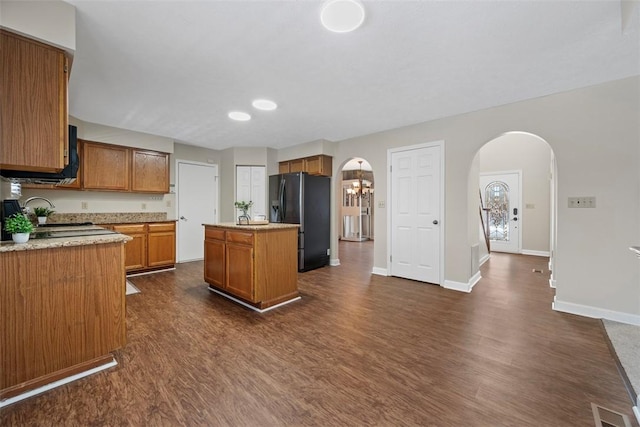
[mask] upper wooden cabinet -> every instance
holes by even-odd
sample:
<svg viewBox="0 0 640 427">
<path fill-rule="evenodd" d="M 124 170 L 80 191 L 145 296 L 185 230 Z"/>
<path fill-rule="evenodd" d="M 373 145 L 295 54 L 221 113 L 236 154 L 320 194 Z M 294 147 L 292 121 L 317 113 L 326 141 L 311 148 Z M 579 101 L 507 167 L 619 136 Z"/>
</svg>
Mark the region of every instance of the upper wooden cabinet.
<svg viewBox="0 0 640 427">
<path fill-rule="evenodd" d="M 312 175 L 328 176 L 332 176 L 332 157 L 325 155 L 317 155 L 304 158 L 296 159 L 285 161 L 279 163 L 279 173 L 285 173 L 306 172 Z"/>
<path fill-rule="evenodd" d="M 82 166 L 82 188 L 87 189 L 114 191 L 128 191 L 130 187 L 129 168 L 130 163 L 129 154 L 129 148 L 125 147 L 92 142 L 87 141 L 83 141 L 81 162 Z"/>
<path fill-rule="evenodd" d="M 64 51 L 0 29 L 0 89 L 0 124 L 0 168 L 28 171 L 55 172 L 59 171 L 68 163 L 68 113 L 67 109 L 68 61 Z"/>
<path fill-rule="evenodd" d="M 107 144 L 89 141 L 81 141 L 81 162 L 79 176 L 81 177 L 80 188 L 90 190 L 119 191 L 153 193 L 169 193 L 169 154 L 160 152 Z"/>
<path fill-rule="evenodd" d="M 135 192 L 146 192 L 169 193 L 169 156 L 165 153 L 144 150 L 132 149 L 132 161 L 131 190 Z"/>
</svg>

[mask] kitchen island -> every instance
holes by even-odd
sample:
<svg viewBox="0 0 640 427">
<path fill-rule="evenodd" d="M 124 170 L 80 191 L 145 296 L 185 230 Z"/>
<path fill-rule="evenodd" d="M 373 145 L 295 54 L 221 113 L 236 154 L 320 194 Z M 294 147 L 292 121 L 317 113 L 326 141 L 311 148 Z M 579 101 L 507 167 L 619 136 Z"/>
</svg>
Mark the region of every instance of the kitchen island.
<svg viewBox="0 0 640 427">
<path fill-rule="evenodd" d="M 130 237 L 93 226 L 66 228 L 37 228 L 28 243 L 18 244 L 9 241 L 0 243 L 0 322 L 2 326 L 0 334 L 0 407 L 23 397 L 33 390 L 77 378 L 116 364 L 111 352 L 126 345 L 124 245 Z"/>
<path fill-rule="evenodd" d="M 237 225 L 233 223 L 205 224 L 204 258 L 204 279 L 209 285 L 210 290 L 244 305 L 256 311 L 262 312 L 299 299 L 297 281 L 298 225 L 275 223 L 260 225 Z"/>
</svg>

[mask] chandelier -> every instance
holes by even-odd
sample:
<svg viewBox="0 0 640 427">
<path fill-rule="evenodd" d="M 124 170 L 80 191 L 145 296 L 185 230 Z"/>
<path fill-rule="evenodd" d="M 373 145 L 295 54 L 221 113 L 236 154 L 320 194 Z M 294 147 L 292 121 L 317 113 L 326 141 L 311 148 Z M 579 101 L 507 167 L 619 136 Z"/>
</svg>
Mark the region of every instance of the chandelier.
<svg viewBox="0 0 640 427">
<path fill-rule="evenodd" d="M 347 189 L 347 193 L 354 196 L 359 199 L 368 200 L 371 196 L 374 190 L 371 187 L 372 183 L 368 180 L 364 179 L 364 173 L 362 169 L 363 160 L 358 161 L 360 168 L 356 172 L 357 181 L 352 182 L 351 187 Z"/>
</svg>

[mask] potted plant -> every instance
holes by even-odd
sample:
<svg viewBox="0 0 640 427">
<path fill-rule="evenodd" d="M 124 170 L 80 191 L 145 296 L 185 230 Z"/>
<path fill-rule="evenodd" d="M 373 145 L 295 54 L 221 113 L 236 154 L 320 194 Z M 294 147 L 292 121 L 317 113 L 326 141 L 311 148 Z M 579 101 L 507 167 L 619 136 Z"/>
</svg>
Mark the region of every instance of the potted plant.
<svg viewBox="0 0 640 427">
<path fill-rule="evenodd" d="M 236 201 L 235 203 L 235 207 L 240 210 L 242 211 L 242 215 L 238 217 L 238 224 L 248 224 L 250 220 L 250 215 L 249 217 L 248 211 L 254 203 L 251 201 L 247 202 L 243 201 Z"/>
<path fill-rule="evenodd" d="M 5 231 L 12 234 L 12 238 L 15 243 L 26 243 L 29 239 L 29 235 L 34 229 L 33 225 L 29 219 L 25 214 L 17 213 L 12 215 L 5 219 L 5 226 L 4 224 Z"/>
<path fill-rule="evenodd" d="M 46 224 L 47 219 L 52 213 L 56 212 L 46 207 L 34 207 L 34 212 L 38 219 L 38 224 Z"/>
</svg>

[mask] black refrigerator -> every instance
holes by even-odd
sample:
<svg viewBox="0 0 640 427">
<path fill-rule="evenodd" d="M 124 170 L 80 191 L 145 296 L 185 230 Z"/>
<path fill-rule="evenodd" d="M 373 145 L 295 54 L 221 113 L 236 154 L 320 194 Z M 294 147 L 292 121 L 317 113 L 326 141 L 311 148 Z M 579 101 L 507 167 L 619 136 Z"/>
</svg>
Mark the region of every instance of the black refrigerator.
<svg viewBox="0 0 640 427">
<path fill-rule="evenodd" d="M 300 224 L 298 239 L 298 271 L 303 272 L 324 266 L 329 264 L 330 232 L 330 177 L 310 175 L 302 172 L 276 175 L 269 176 L 269 190 L 270 222 Z"/>
</svg>

